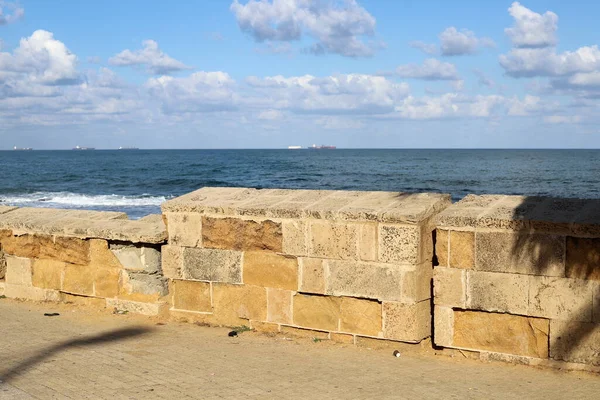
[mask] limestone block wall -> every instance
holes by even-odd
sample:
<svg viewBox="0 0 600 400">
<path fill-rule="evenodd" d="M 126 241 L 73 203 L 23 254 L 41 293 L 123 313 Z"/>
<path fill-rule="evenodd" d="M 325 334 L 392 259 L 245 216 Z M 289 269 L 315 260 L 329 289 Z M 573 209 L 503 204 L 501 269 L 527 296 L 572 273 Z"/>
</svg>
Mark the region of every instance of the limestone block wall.
<svg viewBox="0 0 600 400">
<path fill-rule="evenodd" d="M 162 299 L 167 293 L 167 284 L 162 275 L 160 247 L 166 240 L 166 230 L 161 216 L 150 216 L 137 221 L 130 221 L 124 213 L 28 208 L 0 207 L 0 294 L 10 298 L 72 302 L 112 308 L 144 314 L 158 314 L 166 302 Z"/>
<path fill-rule="evenodd" d="M 434 343 L 439 346 L 487 352 L 491 357 L 527 363 L 533 360 L 545 359 L 600 366 L 600 200 L 586 200 L 490 195 L 485 196 L 469 196 L 443 211 L 437 219 L 437 235 L 436 252 L 438 263 L 434 270 Z"/>
<path fill-rule="evenodd" d="M 450 204 L 450 196 L 435 194 L 409 194 L 382 192 L 287 190 L 261 190 L 241 188 L 205 188 L 163 204 L 162 210 L 167 223 L 168 243 L 162 250 L 162 270 L 169 283 L 171 314 L 177 317 L 209 324 L 233 326 L 248 325 L 260 330 L 289 331 L 312 330 L 309 334 L 325 336 L 338 340 L 354 341 L 356 336 L 371 337 L 410 342 L 418 342 L 431 335 L 431 292 L 434 216 Z"/>
</svg>

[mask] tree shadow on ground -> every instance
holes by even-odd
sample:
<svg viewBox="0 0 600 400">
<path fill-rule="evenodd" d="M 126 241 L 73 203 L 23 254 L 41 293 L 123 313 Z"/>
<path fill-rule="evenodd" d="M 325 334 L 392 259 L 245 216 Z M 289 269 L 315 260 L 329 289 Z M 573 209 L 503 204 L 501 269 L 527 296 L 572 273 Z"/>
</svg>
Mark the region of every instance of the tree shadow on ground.
<svg viewBox="0 0 600 400">
<path fill-rule="evenodd" d="M 516 232 L 511 248 L 512 265 L 518 268 L 522 266 L 531 266 L 535 275 L 543 277 L 536 288 L 537 292 L 532 293 L 533 284 L 529 286 L 529 307 L 551 308 L 555 307 L 557 313 L 567 313 L 569 317 L 561 322 L 568 323 L 568 329 L 562 331 L 561 336 L 550 336 L 551 341 L 560 341 L 560 355 L 552 354 L 552 343 L 549 343 L 549 356 L 568 361 L 582 361 L 598 365 L 600 361 L 598 354 L 590 354 L 581 359 L 582 355 L 574 356 L 578 348 L 600 325 L 592 322 L 600 310 L 595 310 L 593 282 L 600 280 L 600 200 L 567 199 L 531 196 L 533 197 L 507 198 L 508 204 L 495 210 L 498 216 L 512 218 L 511 226 Z M 583 299 L 579 295 L 590 296 L 588 300 L 581 301 L 581 306 L 564 311 L 570 307 L 569 301 L 577 301 Z M 542 290 L 548 290 L 551 294 L 544 294 L 546 301 L 534 296 Z M 544 303 L 555 302 L 554 307 Z M 563 278 L 574 279 L 568 282 Z M 551 320 L 562 319 L 550 317 Z"/>
<path fill-rule="evenodd" d="M 147 327 L 133 327 L 129 328 L 124 328 L 111 331 L 92 336 L 64 341 L 40 350 L 32 356 L 11 367 L 4 371 L 0 372 L 0 382 L 8 382 L 13 378 L 25 372 L 37 364 L 54 355 L 70 348 L 77 347 L 83 347 L 103 344 L 104 343 L 114 342 L 136 337 L 150 333 L 154 329 Z"/>
</svg>

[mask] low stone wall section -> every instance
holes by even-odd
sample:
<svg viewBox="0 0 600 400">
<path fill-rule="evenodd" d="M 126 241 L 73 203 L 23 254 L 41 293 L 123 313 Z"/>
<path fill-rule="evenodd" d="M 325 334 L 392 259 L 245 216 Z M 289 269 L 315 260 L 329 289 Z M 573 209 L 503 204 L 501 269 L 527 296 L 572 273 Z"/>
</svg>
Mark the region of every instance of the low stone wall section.
<svg viewBox="0 0 600 400">
<path fill-rule="evenodd" d="M 484 352 L 493 357 L 523 363 L 534 363 L 538 360 L 554 360 L 600 366 L 600 200 L 557 199 L 553 198 L 487 195 L 483 196 L 469 196 L 442 212 L 437 219 L 437 235 L 436 252 L 439 265 L 434 270 L 435 331 L 434 342 L 439 346 Z"/>
<path fill-rule="evenodd" d="M 292 331 L 311 330 L 307 334 L 354 342 L 355 335 L 416 343 L 431 335 L 431 292 L 434 216 L 451 204 L 448 195 L 369 192 L 293 190 L 261 190 L 241 188 L 205 188 L 162 205 L 168 228 L 168 245 L 163 247 L 163 274 L 169 279 L 171 314 L 188 320 L 215 325 L 248 325 L 259 330 Z"/>
</svg>

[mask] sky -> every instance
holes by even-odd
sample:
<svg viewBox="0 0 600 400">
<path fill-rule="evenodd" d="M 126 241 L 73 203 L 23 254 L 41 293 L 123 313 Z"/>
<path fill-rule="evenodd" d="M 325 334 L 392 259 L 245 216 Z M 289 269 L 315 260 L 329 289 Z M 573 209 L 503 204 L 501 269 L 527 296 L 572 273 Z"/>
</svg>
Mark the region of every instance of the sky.
<svg viewBox="0 0 600 400">
<path fill-rule="evenodd" d="M 64 149 L 79 145 L 100 148 L 136 147 L 145 148 L 285 148 L 290 145 L 328 144 L 344 148 L 600 148 L 600 29 L 597 23 L 600 3 L 581 0 L 524 0 L 520 2 L 497 0 L 263 0 L 159 1 L 0 0 L 0 148 Z"/>
</svg>

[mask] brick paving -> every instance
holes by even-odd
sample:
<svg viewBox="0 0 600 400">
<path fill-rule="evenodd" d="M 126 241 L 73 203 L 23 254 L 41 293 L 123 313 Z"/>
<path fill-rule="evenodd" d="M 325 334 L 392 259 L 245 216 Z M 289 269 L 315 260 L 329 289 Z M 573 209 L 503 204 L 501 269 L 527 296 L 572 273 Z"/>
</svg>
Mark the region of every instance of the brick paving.
<svg viewBox="0 0 600 400">
<path fill-rule="evenodd" d="M 278 336 L 272 337 L 246 331 L 233 339 L 227 336 L 228 330 L 171 322 L 158 325 L 156 320 L 125 315 L 117 315 L 64 305 L 25 303 L 2 299 L 0 307 L 0 399 L 214 399 L 229 398 L 390 399 L 561 399 L 566 398 L 597 399 L 600 392 L 600 377 L 589 374 L 560 372 L 498 363 L 486 363 L 464 359 L 458 360 L 443 356 L 404 354 L 399 358 L 392 357 L 390 350 L 375 350 Z M 60 316 L 44 317 L 43 312 L 59 312 Z"/>
</svg>

